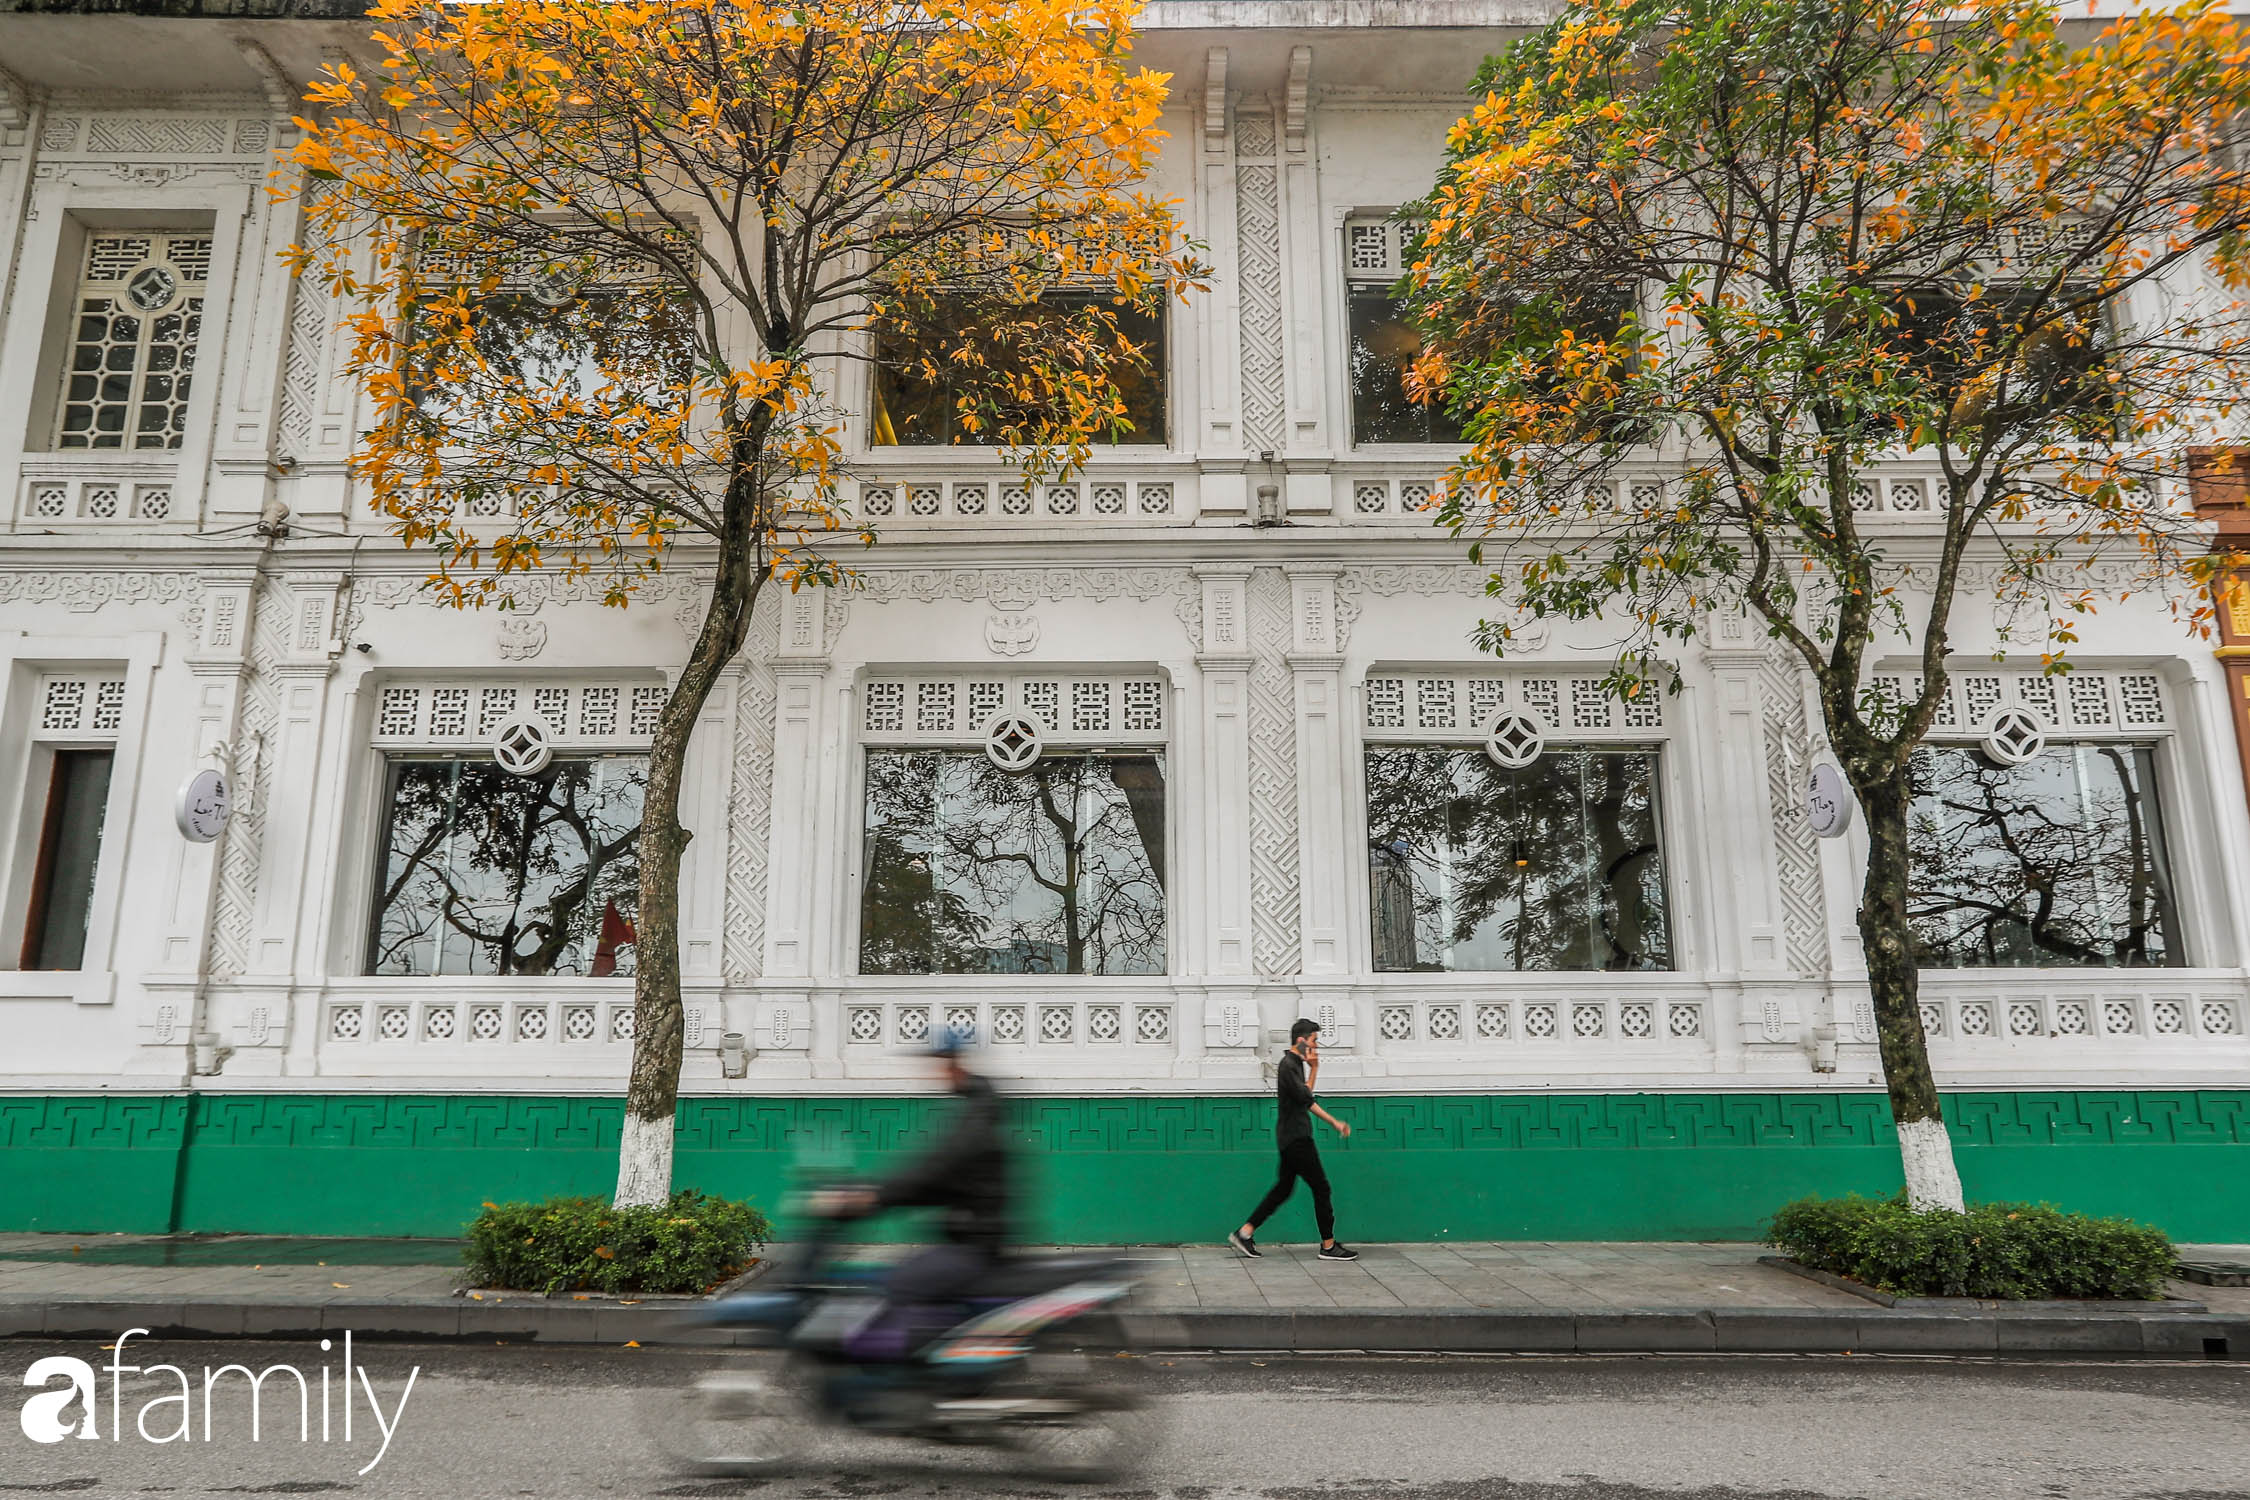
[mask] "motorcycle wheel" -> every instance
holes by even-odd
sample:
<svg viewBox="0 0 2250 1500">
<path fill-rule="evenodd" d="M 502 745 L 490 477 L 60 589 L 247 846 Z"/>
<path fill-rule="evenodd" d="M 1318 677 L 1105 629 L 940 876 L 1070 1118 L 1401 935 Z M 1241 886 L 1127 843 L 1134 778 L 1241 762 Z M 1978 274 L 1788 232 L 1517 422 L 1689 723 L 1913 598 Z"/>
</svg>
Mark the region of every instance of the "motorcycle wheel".
<svg viewBox="0 0 2250 1500">
<path fill-rule="evenodd" d="M 705 1373 L 686 1384 L 656 1391 L 643 1399 L 643 1421 L 658 1448 L 678 1471 L 699 1477 L 747 1477 L 787 1469 L 803 1457 L 819 1415 L 811 1399 L 810 1373 L 793 1361 L 770 1360 L 753 1365 L 731 1365 Z"/>
<path fill-rule="evenodd" d="M 1028 1458 L 1027 1468 L 1035 1477 L 1070 1483 L 1112 1482 L 1129 1476 L 1145 1460 L 1161 1434 L 1161 1409 L 1151 1401 L 1131 1392 L 1101 1391 L 1088 1393 L 1086 1407 L 1075 1416 L 1025 1424 L 1011 1429 L 1011 1445 Z"/>
</svg>

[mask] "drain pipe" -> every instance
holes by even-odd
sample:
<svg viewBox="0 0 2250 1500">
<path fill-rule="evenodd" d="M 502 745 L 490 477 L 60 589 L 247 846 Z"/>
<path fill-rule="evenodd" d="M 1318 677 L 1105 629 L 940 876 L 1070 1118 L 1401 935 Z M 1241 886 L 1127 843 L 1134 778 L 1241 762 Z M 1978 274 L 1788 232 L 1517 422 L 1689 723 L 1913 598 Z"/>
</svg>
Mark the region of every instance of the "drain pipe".
<svg viewBox="0 0 2250 1500">
<path fill-rule="evenodd" d="M 213 894 L 207 905 L 199 947 L 189 1019 L 188 1066 L 181 1086 L 192 1094 L 194 1077 L 219 1075 L 232 1049 L 221 1045 L 221 1035 L 211 1019 L 210 984 L 218 921 L 218 897 L 225 880 L 226 858 L 240 832 L 243 815 L 255 805 L 265 749 L 265 731 L 256 729 L 247 735 L 251 752 L 247 778 L 241 774 L 247 695 L 255 690 L 257 670 L 254 649 L 262 589 L 274 541 L 286 529 L 261 523 L 257 530 L 260 540 L 241 622 L 241 650 L 249 671 L 241 678 L 232 715 L 234 737 L 211 746 L 204 754 L 227 772 L 234 793 L 232 813 L 214 847 Z"/>
</svg>

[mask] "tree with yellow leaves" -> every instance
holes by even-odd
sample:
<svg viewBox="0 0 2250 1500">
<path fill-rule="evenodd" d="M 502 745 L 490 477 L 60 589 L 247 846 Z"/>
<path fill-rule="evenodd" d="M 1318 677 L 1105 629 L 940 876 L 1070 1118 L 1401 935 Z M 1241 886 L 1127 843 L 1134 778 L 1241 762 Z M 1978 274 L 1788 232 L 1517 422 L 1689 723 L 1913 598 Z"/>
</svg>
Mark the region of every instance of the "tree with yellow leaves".
<svg viewBox="0 0 2250 1500">
<path fill-rule="evenodd" d="M 1493 588 L 1536 614 L 1611 621 L 1623 640 L 1610 685 L 1622 694 L 1663 690 L 1661 654 L 1743 614 L 1815 683 L 1827 740 L 1865 818 L 1868 854 L 1858 920 L 1910 1201 L 1958 1209 L 1963 1199 L 1918 1013 L 1918 956 L 1931 956 L 1910 814 L 1934 777 L 1923 743 L 1948 700 L 1949 630 L 1959 608 L 1983 599 L 2004 641 L 2035 643 L 2050 674 L 2065 673 L 2076 621 L 2104 598 L 2155 589 L 2200 629 L 2218 568 L 2180 484 L 2191 446 L 2231 432 L 2250 357 L 2244 302 L 2250 179 L 2238 141 L 2250 101 L 2250 45 L 2237 23 L 2206 2 L 2091 22 L 2040 0 L 1581 0 L 1486 68 L 1431 197 L 1410 211 L 1424 229 L 1405 291 L 1428 337 L 1413 378 L 1463 420 L 1471 447 L 1455 472 L 1443 519 L 1498 566 Z M 1912 456 L 1940 475 L 1910 518 L 1890 522 L 1870 509 L 1879 464 Z M 2151 962 L 2145 931 L 2127 931 L 2066 961 Z M 1912 675 L 1872 677 L 1875 661 L 1897 651 L 1914 657 Z M 1622 467 L 1662 462 L 1667 480 L 1623 482 Z M 2039 916 L 1995 911 L 2037 947 Z M 1509 631 L 1488 625 L 1484 644 L 1505 654 Z"/>
<path fill-rule="evenodd" d="M 435 552 L 431 586 L 446 603 L 507 608 L 512 584 L 543 568 L 594 581 L 620 607 L 647 576 L 682 559 L 714 574 L 703 622 L 652 733 L 639 846 L 634 1049 L 616 1199 L 621 1206 L 665 1201 L 683 1036 L 677 929 L 682 765 L 689 734 L 722 671 L 741 648 L 765 588 L 849 584 L 835 549 L 876 539 L 840 502 L 847 372 L 885 346 L 912 351 L 904 377 L 945 391 L 951 429 L 1036 472 L 1071 468 L 1129 426 L 1122 391 L 1150 356 L 1119 327 L 1187 290 L 1198 275 L 1168 205 L 1145 191 L 1166 80 L 1129 62 L 1138 0 L 497 0 L 475 5 L 379 0 L 373 68 L 338 63 L 313 86 L 294 162 L 307 179 L 307 240 L 294 259 L 348 300 L 353 367 L 373 410 L 355 474 L 400 537 Z"/>
</svg>

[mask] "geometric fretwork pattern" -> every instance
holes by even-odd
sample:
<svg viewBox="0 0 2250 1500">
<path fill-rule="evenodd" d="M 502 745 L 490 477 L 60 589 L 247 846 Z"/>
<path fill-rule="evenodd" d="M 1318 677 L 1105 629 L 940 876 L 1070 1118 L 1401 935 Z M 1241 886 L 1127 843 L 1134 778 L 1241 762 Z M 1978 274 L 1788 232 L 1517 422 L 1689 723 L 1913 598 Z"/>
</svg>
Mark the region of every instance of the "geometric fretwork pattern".
<svg viewBox="0 0 2250 1500">
<path fill-rule="evenodd" d="M 723 955 L 724 972 L 731 983 L 742 984 L 761 972 L 764 912 L 766 907 L 766 854 L 770 836 L 776 684 L 771 662 L 778 636 L 779 611 L 767 610 L 754 615 L 750 641 L 739 659 L 745 665 L 735 693 L 735 737 L 729 805 L 726 918 Z"/>
<path fill-rule="evenodd" d="M 1804 808 L 1801 782 L 1809 767 L 1812 751 L 1798 662 L 1781 647 L 1769 645 L 1760 668 L 1760 692 L 1763 700 L 1767 776 L 1788 966 L 1795 973 L 1808 976 L 1825 974 L 1829 966 L 1828 935 L 1817 841 Z"/>
<path fill-rule="evenodd" d="M 412 1149 L 489 1148 L 522 1153 L 578 1147 L 615 1150 L 622 1103 L 618 1099 L 538 1095 L 204 1094 L 191 1125 L 177 1095 L 41 1096 L 0 1099 L 0 1150 L 173 1148 L 187 1132 L 197 1146 L 320 1148 L 387 1146 Z M 1328 1101 L 1354 1127 L 1349 1154 L 1386 1150 L 1714 1148 L 1892 1146 L 1896 1138 L 1881 1092 L 1850 1093 L 1461 1095 L 1379 1094 Z M 1957 1146 L 2169 1145 L 2250 1145 L 2250 1090 L 1949 1091 L 1942 1102 Z M 851 1149 L 863 1158 L 914 1149 L 938 1139 L 952 1110 L 943 1097 L 738 1097 L 682 1099 L 675 1142 L 680 1153 Z M 1261 1095 L 1085 1096 L 1015 1100 L 1008 1105 L 1011 1135 L 1026 1146 L 1075 1153 L 1270 1150 L 1274 1104 Z"/>
<path fill-rule="evenodd" d="M 1266 158 L 1263 162 L 1238 164 L 1236 178 L 1239 281 L 1238 302 L 1242 428 L 1244 444 L 1252 455 L 1281 448 L 1284 399 L 1280 235 L 1275 121 L 1271 115 L 1246 113 L 1237 117 L 1238 158 Z"/>
<path fill-rule="evenodd" d="M 1271 976 L 1298 973 L 1300 949 L 1300 899 L 1294 675 L 1285 658 L 1292 636 L 1290 580 L 1276 568 L 1259 568 L 1249 584 L 1249 637 L 1255 657 L 1250 673 L 1249 712 L 1250 871 L 1253 924 L 1252 954 L 1256 973 Z"/>
</svg>

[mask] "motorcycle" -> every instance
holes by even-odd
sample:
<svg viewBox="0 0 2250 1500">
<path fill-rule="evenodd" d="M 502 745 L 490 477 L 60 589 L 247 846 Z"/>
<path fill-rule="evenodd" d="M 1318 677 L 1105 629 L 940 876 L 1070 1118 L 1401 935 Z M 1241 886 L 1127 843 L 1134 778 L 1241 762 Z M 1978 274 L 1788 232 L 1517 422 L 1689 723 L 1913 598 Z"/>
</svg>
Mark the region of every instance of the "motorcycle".
<svg viewBox="0 0 2250 1500">
<path fill-rule="evenodd" d="M 1158 1412 L 1144 1396 L 1121 1385 L 1081 1348 L 1088 1343 L 1120 1344 L 1119 1312 L 1139 1279 L 1134 1261 L 1105 1253 L 1008 1258 L 980 1279 L 957 1306 L 941 1309 L 890 1307 L 880 1287 L 881 1271 L 836 1264 L 839 1216 L 829 1215 L 793 1256 L 748 1290 L 711 1303 L 702 1320 L 762 1352 L 661 1395 L 652 1414 L 658 1440 L 678 1465 L 695 1474 L 741 1477 L 787 1468 L 803 1460 L 824 1426 L 908 1439 L 1003 1448 L 1023 1454 L 1040 1477 L 1087 1483 L 1118 1478 L 1152 1446 Z"/>
</svg>

